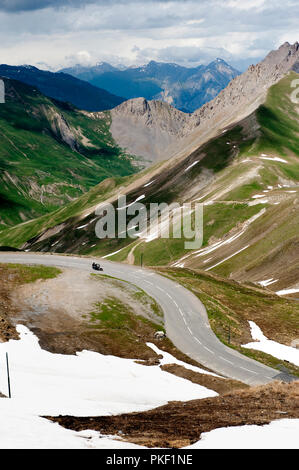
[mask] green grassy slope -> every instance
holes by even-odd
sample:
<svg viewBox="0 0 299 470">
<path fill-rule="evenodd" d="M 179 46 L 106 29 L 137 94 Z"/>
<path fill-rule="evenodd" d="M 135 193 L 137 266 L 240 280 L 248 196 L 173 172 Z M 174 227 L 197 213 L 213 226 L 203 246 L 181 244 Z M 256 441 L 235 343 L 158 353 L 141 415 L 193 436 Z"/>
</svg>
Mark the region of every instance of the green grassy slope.
<svg viewBox="0 0 299 470">
<path fill-rule="evenodd" d="M 298 167 L 298 115 L 296 105 L 290 100 L 292 79 L 298 78 L 298 74 L 292 72 L 270 89 L 265 104 L 238 124 L 219 132 L 219 136 L 211 140 L 196 150 L 184 160 L 171 164 L 162 165 L 162 170 L 153 177 L 150 185 L 144 186 L 147 181 L 146 172 L 123 180 L 109 180 L 65 207 L 51 214 L 0 233 L 0 244 L 21 247 L 26 241 L 31 240 L 25 247 L 31 249 L 58 252 L 72 252 L 90 255 L 103 255 L 122 250 L 108 259 L 126 261 L 130 253 L 130 262 L 140 263 L 141 254 L 146 265 L 163 265 L 172 264 L 184 257 L 183 264 L 192 268 L 209 269 L 225 276 L 254 282 L 271 277 L 271 270 L 275 263 L 280 280 L 276 287 L 284 288 L 283 282 L 293 282 L 295 272 L 290 268 L 286 269 L 291 249 L 297 244 L 296 238 Z M 152 202 L 181 202 L 199 201 L 204 203 L 204 226 L 203 249 L 240 233 L 233 242 L 228 243 L 213 251 L 198 255 L 184 249 L 184 240 L 159 238 L 147 243 L 139 239 L 135 241 L 131 239 L 100 240 L 95 237 L 94 205 L 110 197 L 115 198 L 121 186 L 121 193 L 127 193 L 127 203 L 132 202 L 142 195 L 146 196 L 142 202 L 148 205 Z M 134 181 L 135 185 L 129 190 L 125 189 Z M 248 250 L 236 253 L 248 245 Z"/>
<path fill-rule="evenodd" d="M 299 119 L 298 110 L 290 98 L 292 91 L 291 82 L 299 76 L 292 72 L 269 90 L 266 102 L 253 114 L 215 139 L 202 146 L 191 155 L 181 168 L 176 168 L 177 174 L 159 183 L 159 188 L 152 200 L 164 200 L 165 193 L 167 200 L 196 200 L 204 203 L 204 220 L 203 247 L 228 238 L 241 231 L 244 223 L 256 214 L 265 211 L 246 231 L 239 239 L 230 244 L 204 256 L 193 255 L 185 249 L 183 240 L 167 239 L 156 239 L 148 243 L 139 243 L 134 251 L 135 262 L 139 264 L 142 253 L 144 263 L 148 265 L 161 265 L 171 264 L 181 258 L 185 265 L 204 269 L 209 268 L 249 244 L 248 249 L 215 267 L 214 271 L 222 275 L 229 276 L 236 272 L 245 280 L 251 269 L 257 276 L 261 266 L 266 262 L 269 270 L 274 257 L 280 265 L 284 256 L 278 256 L 277 251 L 281 250 L 289 257 L 287 246 L 296 246 L 296 227 L 298 223 L 297 194 L 299 179 L 299 166 L 298 162 L 299 146 Z M 129 250 L 124 250 L 109 259 L 124 261 Z M 288 271 L 289 282 L 294 278 L 293 269 L 284 267 L 285 275 Z M 200 186 L 202 182 L 200 176 L 204 174 L 211 178 L 207 184 Z M 184 169 L 196 161 L 199 161 L 186 173 Z M 254 200 L 255 195 L 262 196 Z"/>
<path fill-rule="evenodd" d="M 260 351 L 245 348 L 241 346 L 252 342 L 249 321 L 254 321 L 262 330 L 265 335 L 275 341 L 288 345 L 297 338 L 299 305 L 291 300 L 279 297 L 254 286 L 245 286 L 233 281 L 208 273 L 199 272 L 195 270 L 172 268 L 160 268 L 159 272 L 181 284 L 195 294 L 205 305 L 212 330 L 223 343 L 237 350 L 243 354 L 279 370 L 283 366 L 289 373 L 299 377 L 299 368 L 287 361 L 283 361 Z"/>
<path fill-rule="evenodd" d="M 32 88 L 14 80 L 5 80 L 6 94 L 6 103 L 0 105 L 0 229 L 52 211 L 80 195 L 105 179 L 114 176 L 124 176 L 134 173 L 137 169 L 131 157 L 125 155 L 115 144 L 109 131 L 110 123 L 110 113 L 91 114 L 79 111 L 68 105 L 50 100 Z"/>
</svg>

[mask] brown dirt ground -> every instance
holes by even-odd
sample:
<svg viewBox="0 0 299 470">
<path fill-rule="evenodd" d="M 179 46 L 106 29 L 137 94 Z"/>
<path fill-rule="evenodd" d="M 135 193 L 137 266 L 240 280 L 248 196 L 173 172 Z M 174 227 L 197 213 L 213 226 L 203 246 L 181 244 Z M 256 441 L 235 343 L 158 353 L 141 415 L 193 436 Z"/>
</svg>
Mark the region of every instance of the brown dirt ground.
<svg viewBox="0 0 299 470">
<path fill-rule="evenodd" d="M 0 266 L 0 342 L 4 342 L 13 339 L 17 339 L 18 335 L 13 324 L 11 320 L 11 314 L 17 314 L 17 308 L 12 302 L 10 293 L 19 280 L 17 275 L 12 274 L 8 275 L 6 269 Z"/>
<path fill-rule="evenodd" d="M 115 416 L 93 417 L 75 417 L 71 416 L 45 417 L 69 429 L 77 431 L 92 429 L 100 432 L 105 435 L 118 435 L 127 441 L 149 447 L 178 448 L 189 445 L 199 440 L 202 432 L 208 432 L 217 428 L 232 426 L 251 425 L 264 425 L 276 419 L 289 418 L 299 418 L 299 381 L 288 384 L 276 382 L 269 385 L 236 391 L 221 396 L 186 402 L 171 402 L 164 406 L 145 412 L 132 413 Z"/>
<path fill-rule="evenodd" d="M 163 370 L 177 376 L 188 380 L 192 382 L 206 387 L 215 391 L 221 395 L 225 394 L 234 390 L 249 388 L 249 386 L 241 382 L 235 380 L 229 379 L 225 380 L 221 378 L 206 374 L 195 372 L 177 364 L 166 364 L 159 367 Z"/>
</svg>

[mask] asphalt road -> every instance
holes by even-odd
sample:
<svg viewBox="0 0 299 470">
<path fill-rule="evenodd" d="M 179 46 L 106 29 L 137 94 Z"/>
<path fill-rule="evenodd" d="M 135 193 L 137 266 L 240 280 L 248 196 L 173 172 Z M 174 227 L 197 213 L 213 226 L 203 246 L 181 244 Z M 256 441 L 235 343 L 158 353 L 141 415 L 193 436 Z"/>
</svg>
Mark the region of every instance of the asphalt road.
<svg viewBox="0 0 299 470">
<path fill-rule="evenodd" d="M 158 302 L 164 311 L 166 332 L 168 336 L 178 349 L 190 357 L 221 375 L 241 381 L 250 385 L 256 385 L 268 383 L 276 379 L 290 381 L 291 377 L 244 356 L 221 343 L 211 329 L 205 307 L 195 295 L 178 284 L 147 269 L 101 260 L 97 261 L 104 267 L 104 273 L 133 283 L 144 290 Z M 91 268 L 92 260 L 73 256 L 63 256 L 42 254 L 20 253 L 0 253 L 0 262 L 5 263 L 36 264 L 79 269 L 94 272 Z"/>
</svg>

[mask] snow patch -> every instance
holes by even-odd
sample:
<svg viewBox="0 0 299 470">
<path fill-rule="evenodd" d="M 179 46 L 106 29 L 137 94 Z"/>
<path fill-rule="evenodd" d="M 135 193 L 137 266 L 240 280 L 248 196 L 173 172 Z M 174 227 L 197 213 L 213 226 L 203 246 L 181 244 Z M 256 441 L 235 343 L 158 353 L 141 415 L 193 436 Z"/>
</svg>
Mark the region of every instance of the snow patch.
<svg viewBox="0 0 299 470">
<path fill-rule="evenodd" d="M 290 289 L 284 289 L 276 292 L 277 295 L 285 295 L 289 294 L 298 293 L 299 291 L 299 289 L 297 288 L 294 288 Z"/>
<path fill-rule="evenodd" d="M 151 343 L 147 343 L 147 347 L 148 346 L 155 351 L 158 355 L 162 355 L 164 359 L 160 359 L 160 361 L 161 365 L 174 364 L 176 364 L 184 367 L 185 368 L 201 374 L 211 375 L 215 377 L 219 377 L 223 379 L 224 378 L 216 374 L 203 369 L 184 362 L 177 359 L 173 356 L 171 354 L 159 349 L 156 345 Z M 215 396 L 218 395 L 215 391 Z"/>
<path fill-rule="evenodd" d="M 183 171 L 186 172 L 189 170 L 199 162 L 200 161 L 196 161 L 194 162 Z"/>
<path fill-rule="evenodd" d="M 207 433 L 201 434 L 201 440 L 186 448 L 187 449 L 283 449 L 298 449 L 299 419 L 282 419 L 274 421 L 269 424 L 261 426 L 255 425 L 248 425 L 232 427 L 219 428 Z"/>
<path fill-rule="evenodd" d="M 185 400 L 199 398 L 206 396 L 214 396 L 215 392 L 182 379 L 177 379 L 166 374 L 158 367 L 146 367 L 135 363 L 134 360 L 102 355 L 91 351 L 82 351 L 73 356 L 54 354 L 41 349 L 37 337 L 23 325 L 18 325 L 17 329 L 21 339 L 0 344 L 0 354 L 1 370 L 5 370 L 4 361 L 5 351 L 9 353 L 12 384 L 12 391 L 13 399 L 27 402 L 27 407 L 41 414 L 69 414 L 81 416 L 117 413 L 143 409 L 149 409 L 172 400 Z M 6 394 L 6 377 L 1 373 L 0 382 L 0 390 Z M 154 389 L 150 384 L 156 383 Z"/>
<path fill-rule="evenodd" d="M 252 338 L 256 341 L 242 346 L 249 349 L 253 349 L 257 350 L 262 351 L 275 357 L 281 360 L 285 360 L 299 366 L 299 350 L 295 348 L 278 343 L 274 341 L 270 340 L 265 336 L 260 328 L 253 322 L 249 321 L 251 332 Z"/>
<path fill-rule="evenodd" d="M 285 163 L 289 163 L 286 160 L 278 157 L 269 157 L 263 154 L 262 155 L 260 158 L 264 160 L 268 160 L 280 162 Z"/>
<path fill-rule="evenodd" d="M 210 267 L 205 270 L 208 271 L 214 268 L 228 260 L 245 250 L 250 246 L 248 245 L 246 245 L 246 246 L 229 256 L 217 263 Z"/>
<path fill-rule="evenodd" d="M 263 281 L 260 281 L 257 283 L 264 287 L 266 287 L 272 284 L 277 282 L 279 280 L 273 280 L 275 279 L 271 278 Z"/>
<path fill-rule="evenodd" d="M 147 187 L 154 183 L 156 180 L 153 180 L 148 183 L 143 186 L 146 187 Z"/>
</svg>

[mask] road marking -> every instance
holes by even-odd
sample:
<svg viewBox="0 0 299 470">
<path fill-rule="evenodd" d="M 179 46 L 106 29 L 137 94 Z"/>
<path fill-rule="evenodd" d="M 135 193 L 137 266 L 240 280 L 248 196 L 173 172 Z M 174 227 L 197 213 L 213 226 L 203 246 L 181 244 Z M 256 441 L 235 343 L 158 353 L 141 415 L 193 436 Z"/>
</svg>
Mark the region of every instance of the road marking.
<svg viewBox="0 0 299 470">
<path fill-rule="evenodd" d="M 192 331 L 189 327 L 189 325 L 187 328 L 192 335 L 193 335 Z"/>
<path fill-rule="evenodd" d="M 199 339 L 195 337 L 195 340 L 201 345 L 202 344 Z"/>
<path fill-rule="evenodd" d="M 203 347 L 210 352 L 210 353 L 215 354 L 214 352 L 204 345 Z"/>
<path fill-rule="evenodd" d="M 252 373 L 256 375 L 257 375 L 259 374 L 253 371 L 248 369 L 241 366 L 238 367 L 240 368 L 247 371 L 248 372 Z"/>
<path fill-rule="evenodd" d="M 224 360 L 224 361 L 229 363 L 229 364 L 233 365 L 234 364 L 230 361 L 226 359 L 221 356 L 218 357 L 223 360 Z"/>
<path fill-rule="evenodd" d="M 179 308 L 177 302 L 173 299 L 169 293 L 166 293 L 166 295 L 170 298 L 177 308 Z"/>
</svg>

